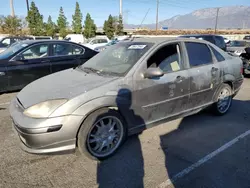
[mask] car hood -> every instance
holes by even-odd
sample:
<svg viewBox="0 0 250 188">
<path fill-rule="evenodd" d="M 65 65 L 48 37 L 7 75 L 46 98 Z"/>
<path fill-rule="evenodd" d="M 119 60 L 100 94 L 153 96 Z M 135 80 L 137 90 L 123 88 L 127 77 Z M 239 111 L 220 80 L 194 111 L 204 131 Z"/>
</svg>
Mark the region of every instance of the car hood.
<svg viewBox="0 0 250 188">
<path fill-rule="evenodd" d="M 17 97 L 22 104 L 25 109 L 31 106 L 48 100 L 59 99 L 70 99 L 75 97 L 81 94 L 108 83 L 119 78 L 117 77 L 108 77 L 100 76 L 94 73 L 90 73 L 88 74 L 78 69 L 70 69 L 63 71 L 46 76 L 35 81 L 28 85 L 24 88 L 18 93 Z"/>
</svg>

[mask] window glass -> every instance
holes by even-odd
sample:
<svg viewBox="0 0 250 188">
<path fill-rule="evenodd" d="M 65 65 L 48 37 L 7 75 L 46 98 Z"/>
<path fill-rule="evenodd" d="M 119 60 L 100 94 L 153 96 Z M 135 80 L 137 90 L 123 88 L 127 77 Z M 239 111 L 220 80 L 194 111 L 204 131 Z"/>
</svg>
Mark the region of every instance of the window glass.
<svg viewBox="0 0 250 188">
<path fill-rule="evenodd" d="M 209 47 L 212 49 L 213 53 L 215 56 L 218 62 L 224 61 L 225 59 L 218 51 L 211 46 Z"/>
<path fill-rule="evenodd" d="M 99 43 L 106 43 L 109 42 L 105 39 L 101 39 L 100 38 Z"/>
<path fill-rule="evenodd" d="M 88 71 L 87 69 L 91 69 L 93 71 L 95 70 L 100 73 L 121 76 L 122 76 L 128 72 L 138 61 L 154 44 L 155 43 L 135 42 L 127 42 L 125 43 L 119 43 L 115 45 L 111 46 L 105 50 L 103 52 L 99 53 L 90 59 L 80 67 L 80 69 Z"/>
<path fill-rule="evenodd" d="M 172 72 L 179 71 L 181 68 L 181 66 L 178 52 L 177 50 L 179 46 L 177 45 L 179 44 L 170 44 L 172 45 L 168 45 L 158 50 L 148 61 L 148 67 L 152 67 L 152 68 L 156 67 L 160 68 L 163 72 Z"/>
<path fill-rule="evenodd" d="M 98 42 L 99 41 L 95 39 L 94 41 L 93 39 L 91 43 L 93 44 L 97 44 Z"/>
<path fill-rule="evenodd" d="M 72 47 L 73 51 L 72 49 L 73 53 L 74 54 L 78 55 L 79 54 L 83 54 L 84 53 L 84 49 L 77 46 L 75 46 L 73 45 Z"/>
<path fill-rule="evenodd" d="M 206 44 L 190 42 L 186 42 L 186 47 L 189 58 L 189 62 L 191 67 L 194 67 L 208 64 L 212 63 L 212 56 L 210 51 Z"/>
<path fill-rule="evenodd" d="M 221 48 L 224 48 L 226 45 L 223 38 L 218 36 L 215 36 L 216 45 Z"/>
<path fill-rule="evenodd" d="M 42 45 L 37 45 L 30 48 L 24 52 L 22 54 L 22 58 L 25 59 L 35 59 L 39 58 L 48 57 L 48 44 L 40 44 Z"/>
<path fill-rule="evenodd" d="M 70 44 L 54 44 L 53 47 L 53 56 L 60 56 L 71 55 L 73 54 L 72 45 Z"/>
<path fill-rule="evenodd" d="M 2 43 L 4 46 L 8 46 L 12 43 L 11 42 L 10 38 L 7 38 L 3 40 Z"/>
</svg>

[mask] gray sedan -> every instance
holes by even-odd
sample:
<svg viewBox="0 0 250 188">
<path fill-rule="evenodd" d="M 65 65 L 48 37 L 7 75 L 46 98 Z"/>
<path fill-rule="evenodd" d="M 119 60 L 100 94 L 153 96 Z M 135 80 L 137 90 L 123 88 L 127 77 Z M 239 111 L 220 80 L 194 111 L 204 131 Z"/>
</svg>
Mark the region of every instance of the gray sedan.
<svg viewBox="0 0 250 188">
<path fill-rule="evenodd" d="M 73 69 L 65 70 L 39 79 L 26 86 L 10 103 L 10 113 L 13 120 L 13 125 L 21 142 L 21 146 L 25 151 L 36 154 L 57 152 L 77 149 L 82 153 L 94 159 L 103 159 L 109 157 L 116 152 L 128 136 L 141 132 L 147 128 L 154 126 L 165 120 L 191 115 L 209 106 L 215 114 L 224 115 L 231 107 L 232 99 L 240 89 L 243 81 L 242 70 L 242 62 L 240 58 L 231 56 L 213 44 L 202 40 L 179 38 L 164 38 L 150 39 L 142 38 L 116 44 L 110 47 L 89 60 L 83 65 Z"/>
</svg>

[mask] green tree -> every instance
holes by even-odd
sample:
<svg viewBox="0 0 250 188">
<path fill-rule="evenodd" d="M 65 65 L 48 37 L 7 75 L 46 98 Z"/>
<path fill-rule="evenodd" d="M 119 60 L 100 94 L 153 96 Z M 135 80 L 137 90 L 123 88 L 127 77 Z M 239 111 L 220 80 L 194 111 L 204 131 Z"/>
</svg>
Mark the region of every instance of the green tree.
<svg viewBox="0 0 250 188">
<path fill-rule="evenodd" d="M 57 22 L 59 32 L 60 36 L 64 38 L 67 34 L 67 26 L 68 22 L 67 24 L 67 19 L 64 14 L 63 8 L 61 7 L 60 6 L 59 16 Z"/>
<path fill-rule="evenodd" d="M 3 18 L 3 22 L 1 28 L 2 28 L 3 32 L 7 33 L 11 35 L 17 35 L 20 31 L 21 33 L 22 27 L 22 23 L 21 19 L 20 19 L 16 16 L 8 16 Z"/>
<path fill-rule="evenodd" d="M 105 33 L 109 39 L 112 39 L 114 36 L 115 29 L 114 20 L 112 16 L 113 15 L 109 15 L 108 21 L 107 19 L 104 23 L 104 24 L 103 28 Z"/>
<path fill-rule="evenodd" d="M 72 28 L 75 33 L 78 34 L 82 33 L 82 15 L 79 4 L 77 1 L 76 3 L 75 13 L 72 17 L 73 21 L 72 22 Z"/>
<path fill-rule="evenodd" d="M 95 20 L 91 19 L 91 17 L 89 13 L 87 13 L 86 18 L 84 24 L 84 35 L 87 39 L 90 38 L 94 37 L 96 32 L 96 28 L 97 30 L 95 23 L 94 25 L 94 21 Z"/>
<path fill-rule="evenodd" d="M 33 1 L 31 3 L 30 9 L 28 13 L 28 17 L 27 15 L 26 20 L 28 23 L 28 25 L 30 32 L 31 35 L 42 35 L 44 32 L 43 15 L 41 15 L 38 9 Z"/>
<path fill-rule="evenodd" d="M 47 36 L 51 36 L 54 37 L 56 33 L 56 28 L 55 24 L 52 20 L 51 16 L 49 16 L 48 19 L 47 23 L 45 25 L 46 30 L 46 34 Z"/>
<path fill-rule="evenodd" d="M 123 20 L 121 15 L 120 14 L 118 21 L 118 23 L 116 29 L 116 34 L 119 36 L 123 35 Z"/>
</svg>

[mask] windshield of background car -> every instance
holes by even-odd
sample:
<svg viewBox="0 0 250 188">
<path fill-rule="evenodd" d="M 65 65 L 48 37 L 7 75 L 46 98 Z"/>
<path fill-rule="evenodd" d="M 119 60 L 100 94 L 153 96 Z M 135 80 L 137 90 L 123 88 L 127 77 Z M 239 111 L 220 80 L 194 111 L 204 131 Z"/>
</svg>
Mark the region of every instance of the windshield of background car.
<svg viewBox="0 0 250 188">
<path fill-rule="evenodd" d="M 154 44 L 155 43 L 137 42 L 122 42 L 124 43 L 119 43 L 111 46 L 105 50 L 101 52 L 89 60 L 80 67 L 80 68 L 84 70 L 89 69 L 96 71 L 100 73 L 103 73 L 119 75 L 121 76 L 127 73 L 137 62 Z"/>
<path fill-rule="evenodd" d="M 233 47 L 242 47 L 246 46 L 246 41 L 231 41 L 230 46 Z"/>
<path fill-rule="evenodd" d="M 1 53 L 0 54 L 0 59 L 6 59 L 8 58 L 21 49 L 29 45 L 26 43 L 21 43 L 17 42 L 15 43 L 8 48 L 4 51 Z"/>
</svg>

